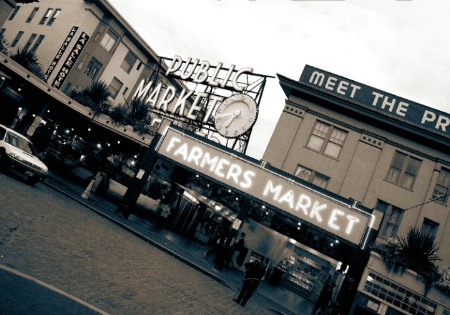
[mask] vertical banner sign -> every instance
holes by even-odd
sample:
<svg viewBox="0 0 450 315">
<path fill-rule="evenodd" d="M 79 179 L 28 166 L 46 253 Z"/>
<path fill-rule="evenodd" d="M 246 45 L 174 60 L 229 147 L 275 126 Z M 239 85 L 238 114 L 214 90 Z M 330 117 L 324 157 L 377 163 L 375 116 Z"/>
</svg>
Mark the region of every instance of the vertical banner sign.
<svg viewBox="0 0 450 315">
<path fill-rule="evenodd" d="M 66 59 L 59 72 L 52 84 L 53 87 L 60 89 L 68 75 L 71 69 L 79 57 L 82 51 L 86 45 L 90 37 L 84 32 L 82 32 L 76 43 L 72 49 L 72 50 Z"/>
<path fill-rule="evenodd" d="M 62 57 L 68 46 L 72 40 L 77 31 L 79 27 L 77 26 L 73 26 L 68 35 L 61 46 L 53 60 L 47 70 L 44 77 L 45 82 L 48 82 L 48 79 L 52 73 L 58 63 Z"/>
</svg>

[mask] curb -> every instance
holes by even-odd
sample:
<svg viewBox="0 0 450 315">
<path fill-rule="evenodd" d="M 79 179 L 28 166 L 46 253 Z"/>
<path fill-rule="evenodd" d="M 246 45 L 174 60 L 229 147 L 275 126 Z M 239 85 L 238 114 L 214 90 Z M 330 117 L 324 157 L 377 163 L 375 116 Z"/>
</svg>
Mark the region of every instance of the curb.
<svg viewBox="0 0 450 315">
<path fill-rule="evenodd" d="M 74 301 L 84 306 L 97 313 L 104 315 L 110 315 L 110 313 L 108 313 L 72 295 L 60 289 L 53 286 L 33 277 L 26 274 L 20 272 L 4 265 L 0 264 L 0 269 L 9 272 L 22 278 L 26 279 L 46 288 L 61 295 Z"/>
</svg>

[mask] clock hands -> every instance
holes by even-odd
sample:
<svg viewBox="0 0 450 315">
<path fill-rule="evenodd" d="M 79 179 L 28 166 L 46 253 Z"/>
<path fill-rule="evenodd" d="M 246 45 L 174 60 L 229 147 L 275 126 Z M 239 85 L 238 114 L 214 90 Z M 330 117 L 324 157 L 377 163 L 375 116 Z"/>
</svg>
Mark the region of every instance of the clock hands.
<svg viewBox="0 0 450 315">
<path fill-rule="evenodd" d="M 222 114 L 216 114 L 215 117 L 216 119 L 232 116 L 236 116 L 236 117 L 240 115 L 241 112 L 240 109 L 238 109 L 228 113 Z"/>
<path fill-rule="evenodd" d="M 241 110 L 239 109 L 237 109 L 232 112 L 223 114 L 219 114 L 215 115 L 215 118 L 218 119 L 227 117 L 231 117 L 225 122 L 224 126 L 227 127 L 231 124 L 231 122 L 241 114 Z"/>
</svg>

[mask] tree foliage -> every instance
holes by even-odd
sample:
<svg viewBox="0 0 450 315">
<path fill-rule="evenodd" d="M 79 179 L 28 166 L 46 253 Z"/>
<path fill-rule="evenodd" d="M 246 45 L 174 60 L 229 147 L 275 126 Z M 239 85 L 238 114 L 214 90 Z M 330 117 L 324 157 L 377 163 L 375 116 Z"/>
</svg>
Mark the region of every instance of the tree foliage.
<svg viewBox="0 0 450 315">
<path fill-rule="evenodd" d="M 89 86 L 84 89 L 80 90 L 73 90 L 70 95 L 73 99 L 82 104 L 92 109 L 94 113 L 94 117 L 99 114 L 109 114 L 110 109 L 111 105 L 109 101 L 111 94 L 106 83 L 100 80 L 92 82 Z"/>
<path fill-rule="evenodd" d="M 375 244 L 372 249 L 381 255 L 388 269 L 395 271 L 404 271 L 405 269 L 409 269 L 415 271 L 419 277 L 423 278 L 428 287 L 437 282 L 441 277 L 436 261 L 440 260 L 437 254 L 438 248 L 434 241 L 434 237 L 432 235 L 425 233 L 420 229 L 414 227 L 410 229 L 405 237 L 398 237 L 395 239 L 390 239 L 387 243 L 379 244 Z"/>
<path fill-rule="evenodd" d="M 19 48 L 16 53 L 16 54 L 11 55 L 11 59 L 12 59 L 20 65 L 38 77 L 42 79 L 44 78 L 44 72 L 42 66 L 39 61 L 37 56 L 32 52 L 28 51 L 24 51 L 24 50 Z"/>
<path fill-rule="evenodd" d="M 8 42 L 4 38 L 2 34 L 0 36 L 0 52 L 8 56 L 9 56 L 9 46 Z"/>
</svg>

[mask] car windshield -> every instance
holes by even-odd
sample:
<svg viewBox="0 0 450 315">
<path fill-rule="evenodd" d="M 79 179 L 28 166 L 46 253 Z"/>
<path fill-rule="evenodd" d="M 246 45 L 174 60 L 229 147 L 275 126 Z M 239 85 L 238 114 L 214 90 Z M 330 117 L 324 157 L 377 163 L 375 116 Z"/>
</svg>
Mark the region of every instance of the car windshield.
<svg viewBox="0 0 450 315">
<path fill-rule="evenodd" d="M 8 132 L 5 138 L 5 142 L 6 142 L 30 154 L 35 154 L 34 149 L 31 142 L 25 139 L 14 134 Z"/>
</svg>

